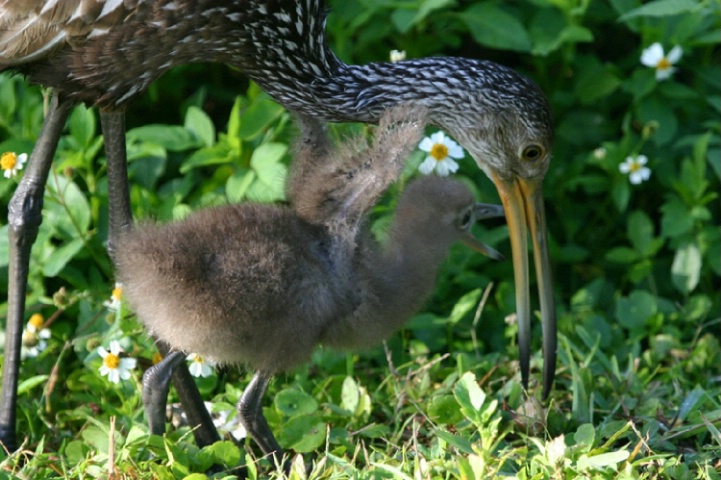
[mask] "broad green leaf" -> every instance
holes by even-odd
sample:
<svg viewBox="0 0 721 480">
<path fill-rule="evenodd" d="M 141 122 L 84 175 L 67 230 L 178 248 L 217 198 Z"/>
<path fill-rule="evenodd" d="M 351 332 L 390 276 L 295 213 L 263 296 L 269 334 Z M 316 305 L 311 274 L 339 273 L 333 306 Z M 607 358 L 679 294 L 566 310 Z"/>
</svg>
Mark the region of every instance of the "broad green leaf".
<svg viewBox="0 0 721 480">
<path fill-rule="evenodd" d="M 659 17 L 677 15 L 697 10 L 699 7 L 699 2 L 692 0 L 656 0 L 647 3 L 626 13 L 618 19 L 623 22 L 638 17 Z"/>
<path fill-rule="evenodd" d="M 593 446 L 595 439 L 595 429 L 593 425 L 588 423 L 580 425 L 574 434 L 574 439 L 576 443 L 576 448 L 580 451 L 584 452 L 588 452 Z"/>
<path fill-rule="evenodd" d="M 702 264 L 701 257 L 701 253 L 698 246 L 695 242 L 687 242 L 680 246 L 676 251 L 671 269 L 673 285 L 682 293 L 687 294 L 693 291 L 698 285 L 700 277 Z"/>
<path fill-rule="evenodd" d="M 648 254 L 651 245 L 653 240 L 654 229 L 653 224 L 648 216 L 642 211 L 636 210 L 629 215 L 627 230 L 629 239 L 636 251 L 644 255 Z"/>
<path fill-rule="evenodd" d="M 349 412 L 353 414 L 357 411 L 360 401 L 360 391 L 358 385 L 352 377 L 346 376 L 343 382 L 341 394 L 341 407 Z"/>
<path fill-rule="evenodd" d="M 453 391 L 456 399 L 459 404 L 464 415 L 470 420 L 476 424 L 481 423 L 481 414 L 480 410 L 486 398 L 485 394 L 478 385 L 473 373 L 467 371 L 458 381 L 454 387 Z"/>
<path fill-rule="evenodd" d="M 457 323 L 469 312 L 475 309 L 478 304 L 482 293 L 482 289 L 475 289 L 462 296 L 456 303 L 451 313 L 448 318 L 448 323 L 453 324 Z"/>
<path fill-rule="evenodd" d="M 312 452 L 324 444 L 326 433 L 326 424 L 318 421 L 314 416 L 297 416 L 284 423 L 280 432 L 279 439 L 280 443 L 300 453 Z"/>
<path fill-rule="evenodd" d="M 96 125 L 94 112 L 81 104 L 81 105 L 76 106 L 70 116 L 69 123 L 70 134 L 80 147 L 84 149 L 89 147 L 95 135 Z"/>
<path fill-rule="evenodd" d="M 43 218 L 58 236 L 65 239 L 76 239 L 86 234 L 90 224 L 91 215 L 89 203 L 85 195 L 73 181 L 64 176 L 57 174 L 51 176 L 48 182 L 46 191 Z"/>
<path fill-rule="evenodd" d="M 647 320 L 657 313 L 657 303 L 655 297 L 645 290 L 634 290 L 629 296 L 619 298 L 616 305 L 616 317 L 621 325 L 631 330 L 641 330 L 645 329 Z"/>
<path fill-rule="evenodd" d="M 693 227 L 693 218 L 689 213 L 687 206 L 681 200 L 673 196 L 661 206 L 662 215 L 661 228 L 662 236 L 674 238 L 690 232 Z"/>
<path fill-rule="evenodd" d="M 255 181 L 257 177 L 253 171 L 249 169 L 239 169 L 230 177 L 228 179 L 226 183 L 226 195 L 229 201 L 233 203 L 237 203 L 244 199 L 250 187 Z"/>
<path fill-rule="evenodd" d="M 195 168 L 212 165 L 223 164 L 231 162 L 233 158 L 233 154 L 228 143 L 222 142 L 212 146 L 203 148 L 196 151 L 187 159 L 183 163 L 180 168 L 180 173 L 184 174 Z"/>
<path fill-rule="evenodd" d="M 202 448 L 198 455 L 204 460 L 202 461 L 212 460 L 212 463 L 217 464 L 226 465 L 232 467 L 237 466 L 241 460 L 241 452 L 237 445 L 234 442 L 225 440 L 226 441 L 219 441 Z"/>
<path fill-rule="evenodd" d="M 301 415 L 308 415 L 316 411 L 318 407 L 316 400 L 311 396 L 306 393 L 296 389 L 285 389 L 276 394 L 274 400 L 274 404 L 277 410 L 289 417 Z"/>
<path fill-rule="evenodd" d="M 531 47 L 531 41 L 522 23 L 514 16 L 501 9 L 497 4 L 489 3 L 476 3 L 460 15 L 460 19 L 466 24 L 475 41 L 481 44 L 494 48 L 528 52 Z"/>
<path fill-rule="evenodd" d="M 143 141 L 158 144 L 170 151 L 183 151 L 203 146 L 200 140 L 184 127 L 173 125 L 165 125 L 157 124 L 138 127 L 128 131 L 127 138 L 131 141 Z"/>
<path fill-rule="evenodd" d="M 203 142 L 204 146 L 208 147 L 213 145 L 215 141 L 215 128 L 209 116 L 204 111 L 197 107 L 191 105 L 186 112 L 184 127 L 195 135 L 199 139 Z"/>
<path fill-rule="evenodd" d="M 56 277 L 65 267 L 83 248 L 85 244 L 82 239 L 76 238 L 54 250 L 43 262 L 43 274 L 47 277 Z"/>
<path fill-rule="evenodd" d="M 262 98 L 252 103 L 242 115 L 241 124 L 238 133 L 239 138 L 248 141 L 254 139 L 262 133 L 276 120 L 281 116 L 284 110 L 279 104 L 269 99 Z"/>
<path fill-rule="evenodd" d="M 640 257 L 637 251 L 627 247 L 616 247 L 606 252 L 605 257 L 608 261 L 616 263 L 624 264 L 628 264 L 637 261 Z"/>
</svg>

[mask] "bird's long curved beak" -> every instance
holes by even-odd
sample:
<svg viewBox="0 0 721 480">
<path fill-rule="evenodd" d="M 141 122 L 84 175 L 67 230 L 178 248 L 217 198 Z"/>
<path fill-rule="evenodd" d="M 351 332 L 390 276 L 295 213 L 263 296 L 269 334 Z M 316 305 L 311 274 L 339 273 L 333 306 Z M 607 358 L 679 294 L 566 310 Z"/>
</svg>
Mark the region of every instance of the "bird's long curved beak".
<svg viewBox="0 0 721 480">
<path fill-rule="evenodd" d="M 504 260 L 505 258 L 502 254 L 486 244 L 479 241 L 468 231 L 463 234 L 460 241 L 470 248 L 498 261 Z M 475 203 L 473 210 L 473 216 L 475 221 L 491 218 L 504 217 L 504 210 L 502 206 L 493 204 Z"/>
<path fill-rule="evenodd" d="M 530 363 L 530 351 L 531 309 L 530 305 L 527 239 L 528 229 L 531 233 L 542 320 L 544 367 L 543 380 L 544 384 L 543 399 L 548 397 L 555 377 L 557 342 L 557 330 L 551 269 L 549 257 L 545 215 L 542 193 L 542 179 L 528 180 L 514 177 L 511 181 L 500 178 L 497 174 L 491 174 L 504 206 L 511 242 L 515 279 L 517 318 L 519 329 L 519 341 L 521 372 L 524 387 L 528 387 Z"/>
</svg>

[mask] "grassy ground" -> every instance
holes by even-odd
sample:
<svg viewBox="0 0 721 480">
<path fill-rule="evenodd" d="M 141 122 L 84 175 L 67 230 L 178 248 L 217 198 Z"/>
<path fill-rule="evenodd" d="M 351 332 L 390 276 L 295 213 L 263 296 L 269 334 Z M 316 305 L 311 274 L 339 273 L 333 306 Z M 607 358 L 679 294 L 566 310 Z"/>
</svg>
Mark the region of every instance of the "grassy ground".
<svg viewBox="0 0 721 480">
<path fill-rule="evenodd" d="M 719 2 L 684 0 L 586 2 L 540 0 L 513 2 L 414 1 L 395 3 L 371 1 L 334 2 L 328 27 L 333 48 L 345 61 L 362 62 L 387 59 L 390 48 L 405 50 L 409 58 L 440 54 L 492 59 L 517 68 L 538 82 L 550 98 L 557 123 L 556 148 L 545 186 L 560 335 L 557 382 L 548 402 L 540 403 L 540 352 L 532 357 L 532 384 L 526 397 L 520 384 L 511 262 L 496 263 L 455 245 L 426 307 L 383 347 L 348 355 L 320 349 L 308 365 L 271 383 L 264 411 L 280 443 L 292 454 L 293 478 L 630 478 L 715 479 L 721 477 L 721 297 L 719 182 L 721 178 Z M 130 311 L 111 301 L 113 274 L 103 246 L 107 231 L 105 160 L 95 112 L 78 106 L 65 131 L 47 189 L 43 224 L 33 255 L 27 311 L 51 331 L 41 352 L 26 351 L 20 386 L 19 429 L 24 446 L 12 455 L 0 454 L 0 478 L 232 478 L 244 464 L 251 479 L 278 475 L 250 441 L 233 442 L 233 406 L 250 377 L 245 372 L 222 367 L 197 382 L 223 427 L 227 441 L 199 450 L 182 422 L 163 437 L 149 436 L 143 415 L 139 379 L 156 351 Z M 291 158 L 285 151 L 294 134 L 289 115 L 238 74 L 220 66 L 187 66 L 165 75 L 129 112 L 129 153 L 134 215 L 168 222 L 202 207 L 226 202 L 283 200 L 281 179 Z M 40 90 L 6 74 L 0 76 L 0 152 L 30 153 L 42 122 L 43 100 Z M 128 379 L 115 384 L 100 374 L 100 348 L 116 340 L 137 363 Z M 658 41 L 667 57 L 677 44 L 683 52 L 666 80 L 641 61 L 644 50 Z M 491 183 L 467 157 L 457 175 L 473 185 L 480 201 L 499 202 Z M 507 229 L 499 222 L 487 222 L 474 233 L 510 257 Z M 401 186 L 395 186 L 373 213 L 374 230 L 381 235 Z M 651 177 L 637 184 L 619 166 L 645 155 Z M 0 181 L 0 204 L 4 212 L 21 173 Z M 423 153 L 413 153 L 402 183 L 415 176 Z M 0 290 L 6 291 L 7 253 L 0 254 Z M 366 127 L 341 124 L 332 130 L 337 137 Z M 534 325 L 534 351 L 540 350 L 540 325 Z M 2 225 L 0 252 L 7 252 L 7 235 Z"/>
</svg>

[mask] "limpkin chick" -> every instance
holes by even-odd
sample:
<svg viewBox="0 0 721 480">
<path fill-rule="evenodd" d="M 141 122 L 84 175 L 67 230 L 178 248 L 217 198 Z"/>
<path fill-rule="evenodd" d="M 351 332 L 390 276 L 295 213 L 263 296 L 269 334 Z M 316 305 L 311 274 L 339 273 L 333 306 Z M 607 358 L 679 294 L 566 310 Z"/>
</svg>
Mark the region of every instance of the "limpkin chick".
<svg viewBox="0 0 721 480">
<path fill-rule="evenodd" d="M 436 273 L 451 244 L 460 239 L 497 259 L 501 255 L 474 239 L 468 231 L 476 219 L 503 216 L 503 207 L 475 203 L 469 189 L 458 181 L 431 176 L 411 183 L 401 195 L 386 244 L 376 243 L 365 224 L 368 211 L 401 172 L 404 159 L 421 134 L 423 124 L 417 113 L 395 110 L 383 117 L 374 144 L 369 147 L 357 139 L 336 150 L 330 147 L 321 124 L 305 118 L 287 193 L 292 207 L 256 204 L 231 205 L 199 211 L 182 221 L 165 225 L 144 225 L 120 236 L 116 258 L 117 274 L 127 300 L 152 335 L 171 346 L 174 351 L 144 375 L 144 401 L 152 433 L 163 434 L 168 381 L 173 367 L 191 351 L 224 364 L 243 365 L 256 372 L 237 405 L 241 421 L 264 453 L 279 463 L 282 453 L 262 414 L 261 401 L 271 376 L 307 361 L 317 344 L 342 349 L 370 347 L 391 335 L 420 307 L 432 289 Z"/>
</svg>

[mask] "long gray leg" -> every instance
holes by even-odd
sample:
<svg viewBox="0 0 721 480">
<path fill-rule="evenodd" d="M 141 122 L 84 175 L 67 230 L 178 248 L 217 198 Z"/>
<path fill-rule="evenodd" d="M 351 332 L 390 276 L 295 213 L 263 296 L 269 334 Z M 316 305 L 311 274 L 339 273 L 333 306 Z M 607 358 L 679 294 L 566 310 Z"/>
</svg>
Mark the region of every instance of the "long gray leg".
<svg viewBox="0 0 721 480">
<path fill-rule="evenodd" d="M 5 355 L 2 376 L 2 393 L 0 399 L 0 443 L 10 451 L 16 449 L 16 415 L 18 376 L 20 365 L 20 355 L 30 254 L 32 246 L 35 241 L 42 218 L 43 195 L 49 172 L 59 138 L 73 103 L 61 100 L 54 93 L 39 137 L 21 181 L 9 204 L 8 220 L 9 252 L 9 264 L 8 309 L 6 326 Z"/>
<path fill-rule="evenodd" d="M 271 456 L 274 461 L 277 465 L 281 465 L 283 453 L 282 449 L 274 437 L 262 412 L 262 400 L 270 380 L 271 376 L 258 370 L 246 388 L 237 405 L 241 423 L 260 448 L 265 455 Z"/>
<path fill-rule="evenodd" d="M 109 218 L 108 251 L 111 258 L 114 254 L 115 244 L 119 235 L 132 228 L 133 220 L 130 204 L 125 133 L 125 116 L 123 112 L 101 111 L 101 122 L 105 144 L 105 148 L 108 165 Z M 173 374 L 173 382 L 191 427 L 196 427 L 193 431 L 198 446 L 203 447 L 219 440 L 219 436 L 197 388 L 184 362 L 176 362 L 168 367 L 167 372 Z M 163 425 L 159 433 L 164 432 L 165 406 L 167 399 L 167 387 L 166 397 L 163 401 L 163 408 L 159 418 L 156 412 L 152 412 L 153 422 L 162 421 Z M 161 352 L 165 357 L 168 353 L 168 348 L 161 345 Z M 151 422 L 151 432 L 158 433 L 152 429 L 159 428 Z M 147 385 L 144 376 L 144 392 Z"/>
<path fill-rule="evenodd" d="M 147 370 L 143 376 L 143 401 L 146 417 L 151 433 L 155 435 L 163 435 L 165 431 L 167 398 L 168 396 L 171 377 L 174 368 L 185 359 L 185 354 L 176 351 L 168 354 L 158 363 Z"/>
</svg>

